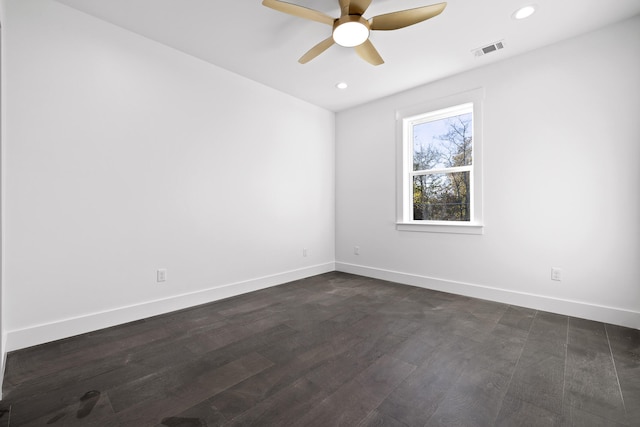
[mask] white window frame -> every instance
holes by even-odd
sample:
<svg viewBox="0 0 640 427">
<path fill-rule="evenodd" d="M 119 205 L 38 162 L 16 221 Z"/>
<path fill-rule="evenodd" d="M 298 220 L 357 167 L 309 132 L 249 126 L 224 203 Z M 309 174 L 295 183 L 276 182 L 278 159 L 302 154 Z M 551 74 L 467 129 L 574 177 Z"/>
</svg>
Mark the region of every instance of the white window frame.
<svg viewBox="0 0 640 427">
<path fill-rule="evenodd" d="M 400 231 L 412 231 L 465 234 L 483 234 L 482 205 L 482 105 L 484 97 L 484 89 L 480 88 L 435 100 L 396 112 L 397 143 L 397 210 L 396 229 Z M 472 165 L 445 169 L 446 173 L 467 170 L 471 172 L 470 177 L 471 196 L 470 201 L 470 221 L 448 221 L 412 220 L 413 178 L 413 147 L 412 126 L 421 122 L 435 120 L 453 115 L 452 111 L 457 111 L 467 104 L 472 108 L 473 117 Z"/>
</svg>

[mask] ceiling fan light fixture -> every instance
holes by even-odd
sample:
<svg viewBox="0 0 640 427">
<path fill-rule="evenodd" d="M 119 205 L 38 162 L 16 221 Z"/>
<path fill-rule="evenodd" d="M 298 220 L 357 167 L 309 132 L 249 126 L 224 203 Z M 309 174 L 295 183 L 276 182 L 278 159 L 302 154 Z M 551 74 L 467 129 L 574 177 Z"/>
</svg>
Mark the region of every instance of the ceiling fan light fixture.
<svg viewBox="0 0 640 427">
<path fill-rule="evenodd" d="M 369 38 L 370 31 L 380 30 L 384 31 L 401 29 L 428 20 L 442 13 L 446 6 L 446 2 L 387 13 L 375 16 L 368 20 L 362 17 L 373 0 L 338 0 L 341 16 L 335 19 L 321 11 L 280 0 L 262 0 L 263 5 L 275 10 L 309 20 L 314 21 L 332 26 L 332 34 L 315 45 L 298 59 L 298 63 L 305 64 L 319 55 L 335 44 L 345 47 L 353 47 L 358 56 L 370 64 L 375 66 L 382 65 L 384 61 Z"/>
<path fill-rule="evenodd" d="M 531 4 L 533 5 L 530 5 L 524 6 L 515 11 L 512 15 L 513 19 L 519 20 L 527 18 L 534 14 L 536 10 L 536 5 Z"/>
<path fill-rule="evenodd" d="M 370 31 L 368 22 L 360 16 L 348 15 L 336 20 L 333 31 L 333 40 L 338 44 L 344 47 L 353 47 L 358 46 L 365 42 L 368 39 Z"/>
</svg>

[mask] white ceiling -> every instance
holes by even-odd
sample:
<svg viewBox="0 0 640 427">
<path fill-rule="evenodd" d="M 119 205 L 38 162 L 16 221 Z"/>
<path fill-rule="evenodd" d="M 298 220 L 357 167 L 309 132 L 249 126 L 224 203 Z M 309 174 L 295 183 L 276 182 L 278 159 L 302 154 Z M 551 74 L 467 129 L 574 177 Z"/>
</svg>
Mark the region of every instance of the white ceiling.
<svg viewBox="0 0 640 427">
<path fill-rule="evenodd" d="M 302 65 L 297 62 L 298 58 L 313 46 L 331 35 L 330 26 L 281 13 L 263 6 L 260 0 L 55 0 L 62 3 L 276 89 L 330 110 L 338 111 L 550 44 L 640 14 L 640 0 L 451 0 L 442 14 L 430 20 L 400 30 L 372 32 L 371 40 L 385 61 L 383 65 L 373 66 L 360 59 L 352 49 L 335 45 L 308 64 Z M 439 0 L 374 0 L 363 17 L 370 18 L 380 14 L 432 4 Z M 339 15 L 338 0 L 287 0 L 293 3 L 318 10 L 335 17 Z M 518 22 L 510 17 L 518 7 L 533 3 L 538 4 L 537 14 Z M 506 48 L 481 57 L 471 54 L 474 49 L 502 40 Z M 339 90 L 334 86 L 342 80 L 350 85 L 347 90 Z"/>
</svg>

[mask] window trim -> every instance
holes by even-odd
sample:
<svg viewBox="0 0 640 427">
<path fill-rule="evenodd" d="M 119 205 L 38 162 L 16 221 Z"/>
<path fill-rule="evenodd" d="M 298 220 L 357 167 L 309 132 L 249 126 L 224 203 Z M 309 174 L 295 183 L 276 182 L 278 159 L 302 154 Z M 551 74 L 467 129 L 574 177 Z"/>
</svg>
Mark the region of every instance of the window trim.
<svg viewBox="0 0 640 427">
<path fill-rule="evenodd" d="M 401 231 L 412 231 L 461 234 L 483 234 L 484 226 L 482 214 L 482 131 L 484 88 L 480 88 L 437 99 L 408 108 L 396 111 L 396 187 L 396 230 Z M 473 165 L 471 217 L 471 221 L 446 221 L 412 220 L 410 195 L 412 195 L 409 182 L 413 172 L 409 154 L 409 145 L 405 140 L 405 128 L 413 118 L 441 110 L 446 110 L 469 103 L 473 105 Z"/>
</svg>

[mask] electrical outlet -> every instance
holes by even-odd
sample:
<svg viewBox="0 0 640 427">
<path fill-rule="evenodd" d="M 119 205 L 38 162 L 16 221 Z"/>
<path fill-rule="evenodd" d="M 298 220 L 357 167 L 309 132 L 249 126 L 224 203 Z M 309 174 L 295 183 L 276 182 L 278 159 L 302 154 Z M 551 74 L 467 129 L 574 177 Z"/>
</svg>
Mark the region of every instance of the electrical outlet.
<svg viewBox="0 0 640 427">
<path fill-rule="evenodd" d="M 307 248 L 303 248 L 302 252 L 302 256 L 305 257 L 309 256 L 308 255 L 308 250 Z"/>
<path fill-rule="evenodd" d="M 157 272 L 157 282 L 165 282 L 167 279 L 167 269 L 163 269 L 158 269 Z"/>
<path fill-rule="evenodd" d="M 360 247 L 358 246 L 354 246 L 354 254 L 356 255 L 360 255 Z"/>
<path fill-rule="evenodd" d="M 562 271 L 561 269 L 556 267 L 552 267 L 551 270 L 551 280 L 557 281 L 561 281 L 562 279 Z"/>
</svg>

